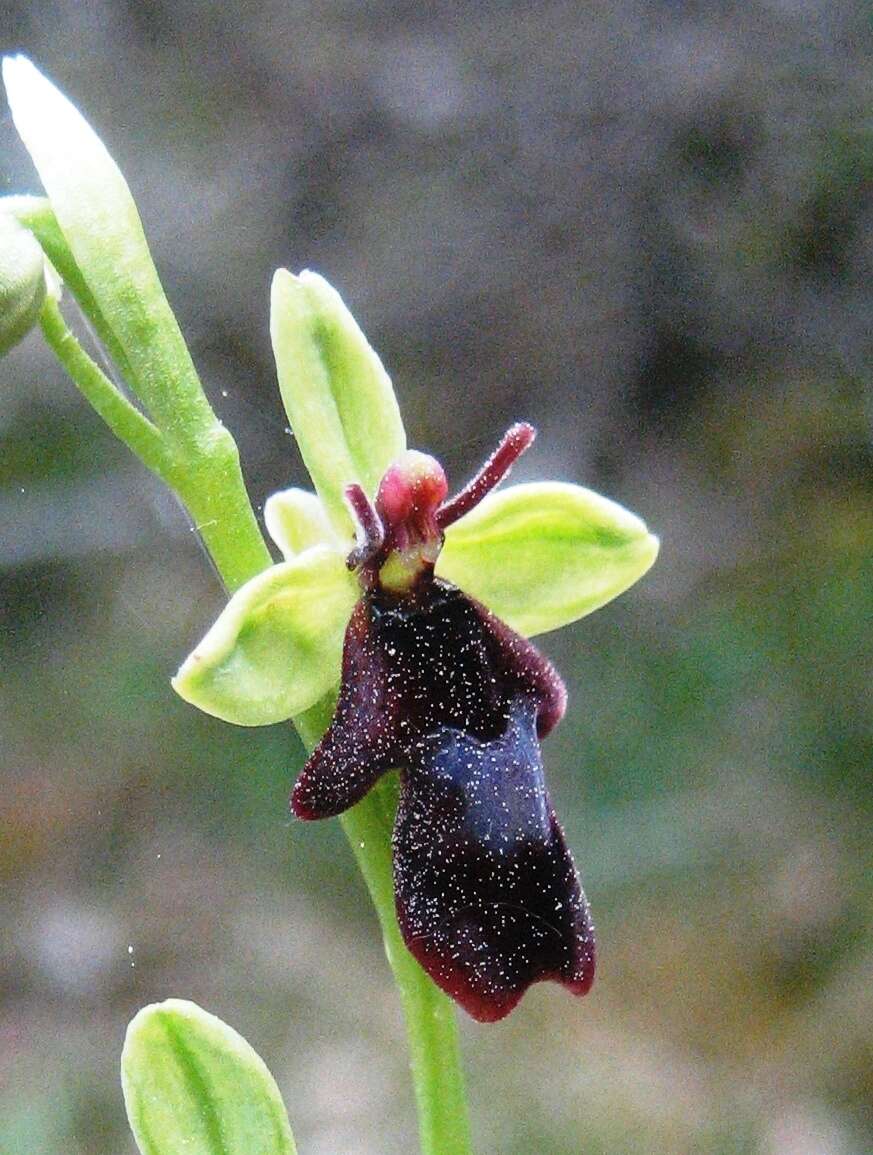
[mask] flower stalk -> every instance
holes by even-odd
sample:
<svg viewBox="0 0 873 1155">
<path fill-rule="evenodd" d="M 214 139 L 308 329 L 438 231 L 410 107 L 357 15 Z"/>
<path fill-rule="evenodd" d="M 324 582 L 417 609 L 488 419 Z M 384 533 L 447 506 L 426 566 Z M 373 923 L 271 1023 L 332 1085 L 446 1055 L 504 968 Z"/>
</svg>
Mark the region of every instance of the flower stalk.
<svg viewBox="0 0 873 1155">
<path fill-rule="evenodd" d="M 417 1112 L 422 1155 L 469 1155 L 472 1151 L 470 1124 L 454 1004 L 435 986 L 403 944 L 395 912 L 391 842 L 397 801 L 396 779 L 383 780 L 353 808 L 338 817 L 364 879 L 380 923 L 386 955 L 398 990 L 405 1018 Z M 332 697 L 294 720 L 306 748 L 312 750 L 334 714 Z"/>
</svg>

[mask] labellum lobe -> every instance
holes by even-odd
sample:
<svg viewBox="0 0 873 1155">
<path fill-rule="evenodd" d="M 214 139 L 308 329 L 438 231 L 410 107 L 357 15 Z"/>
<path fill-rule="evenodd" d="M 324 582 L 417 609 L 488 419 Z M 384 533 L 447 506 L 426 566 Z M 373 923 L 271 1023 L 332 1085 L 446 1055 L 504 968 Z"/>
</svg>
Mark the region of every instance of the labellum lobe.
<svg viewBox="0 0 873 1155">
<path fill-rule="evenodd" d="M 482 472 L 459 496 L 439 507 L 446 490 L 418 454 L 408 470 L 410 494 L 403 494 L 404 461 L 386 473 L 388 501 L 380 488 L 375 510 L 361 508 L 362 493 L 349 498 L 364 532 L 350 560 L 359 570 L 363 591 L 346 632 L 339 699 L 332 723 L 302 772 L 292 795 L 292 809 L 301 819 L 328 817 L 355 805 L 386 770 L 400 769 L 401 793 L 394 834 L 395 897 L 398 919 L 406 945 L 434 981 L 479 1021 L 494 1021 L 509 1013 L 531 982 L 558 980 L 575 994 L 585 994 L 593 981 L 595 945 L 587 904 L 545 786 L 539 743 L 564 714 L 565 690 L 555 670 L 529 643 L 454 586 L 432 576 L 441 537 L 441 513 L 471 507 L 462 497 L 476 486 L 475 501 L 492 486 L 481 480 L 512 434 L 526 446 L 525 427 L 515 427 Z M 403 524 L 392 521 L 392 511 L 401 510 Z M 509 466 L 502 460 L 498 480 Z"/>
</svg>

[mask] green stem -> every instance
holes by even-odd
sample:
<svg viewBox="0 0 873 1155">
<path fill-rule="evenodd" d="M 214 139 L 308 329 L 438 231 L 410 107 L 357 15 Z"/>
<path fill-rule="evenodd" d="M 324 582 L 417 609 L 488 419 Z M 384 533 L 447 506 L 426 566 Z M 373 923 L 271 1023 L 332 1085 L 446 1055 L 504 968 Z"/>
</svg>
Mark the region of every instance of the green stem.
<svg viewBox="0 0 873 1155">
<path fill-rule="evenodd" d="M 206 546 L 227 589 L 232 592 L 272 564 L 273 559 L 265 543 L 250 503 L 241 471 L 237 447 L 230 433 L 218 421 L 211 441 L 199 457 L 190 456 L 174 487 L 191 514 L 194 526 Z"/>
<path fill-rule="evenodd" d="M 124 443 L 183 499 L 227 588 L 233 591 L 271 564 L 271 557 L 259 529 L 245 489 L 234 440 L 217 420 L 204 437 L 202 404 L 191 404 L 179 415 L 173 442 L 131 403 L 100 370 L 69 331 L 55 301 L 47 301 L 40 320 L 46 340 L 90 404 Z M 422 1155 L 471 1155 L 472 1149 L 454 1005 L 429 979 L 404 946 L 394 912 L 391 841 L 397 785 L 389 781 L 380 784 L 340 819 L 376 909 L 389 962 L 399 991 L 407 1027 L 418 1116 Z M 305 745 L 311 751 L 330 722 L 334 700 L 325 700 L 293 721 Z"/>
<path fill-rule="evenodd" d="M 190 442 L 185 448 L 178 446 L 131 403 L 93 361 L 69 329 L 54 298 L 47 297 L 39 319 L 45 339 L 89 403 L 112 430 L 154 473 L 179 494 L 229 590 L 233 591 L 272 562 L 251 507 L 241 473 L 237 448 L 233 438 L 215 417 L 208 433 L 202 431 L 195 451 Z"/>
<path fill-rule="evenodd" d="M 397 780 L 391 777 L 378 783 L 361 802 L 339 818 L 358 863 L 379 918 L 386 954 L 400 995 L 405 1017 L 418 1115 L 422 1155 L 472 1155 L 472 1145 L 455 1010 L 452 1003 L 427 976 L 404 945 L 395 915 L 391 842 L 397 801 Z M 334 701 L 326 700 L 294 720 L 306 748 L 312 750 L 331 719 Z"/>
<path fill-rule="evenodd" d="M 44 302 L 40 317 L 41 328 L 47 342 L 77 386 L 98 414 L 115 434 L 154 472 L 170 485 L 173 473 L 170 455 L 162 435 L 155 425 L 131 403 L 93 361 L 66 325 L 56 300 L 49 295 Z"/>
<path fill-rule="evenodd" d="M 403 1004 L 418 1114 L 420 1142 L 423 1155 L 471 1155 L 472 1146 L 455 1008 L 450 1000 L 431 981 L 403 944 L 394 909 L 391 839 L 397 796 L 395 782 L 385 782 L 376 786 L 364 800 L 341 817 L 342 826 L 352 848 L 379 917 L 386 953 Z"/>
</svg>

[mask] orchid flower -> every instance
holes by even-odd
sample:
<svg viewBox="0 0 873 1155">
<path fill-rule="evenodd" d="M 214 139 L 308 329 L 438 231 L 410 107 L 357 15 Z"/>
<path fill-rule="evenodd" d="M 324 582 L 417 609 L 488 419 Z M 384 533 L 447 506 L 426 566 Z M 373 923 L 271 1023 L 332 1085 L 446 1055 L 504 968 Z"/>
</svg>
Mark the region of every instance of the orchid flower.
<svg viewBox="0 0 873 1155">
<path fill-rule="evenodd" d="M 405 944 L 435 982 L 478 1020 L 491 1022 L 508 1014 L 531 983 L 554 978 L 575 994 L 586 993 L 594 977 L 595 942 L 587 903 L 545 785 L 540 744 L 565 712 L 566 692 L 557 672 L 526 638 L 581 618 L 628 588 L 654 563 L 659 543 L 635 515 L 576 484 L 538 481 L 493 492 L 535 437 L 531 425 L 514 425 L 473 480 L 449 501 L 445 474 L 435 458 L 409 449 L 389 377 L 337 293 L 315 273 L 278 272 L 273 283 L 271 328 L 283 400 L 316 493 L 293 489 L 274 494 L 264 507 L 267 527 L 284 559 L 240 587 L 172 682 L 179 695 L 210 714 L 244 726 L 274 723 L 299 715 L 330 693 L 339 691 L 333 721 L 298 778 L 291 809 L 302 820 L 335 816 L 352 806 L 390 769 L 400 770 L 401 792 L 394 833 L 395 905 Z"/>
</svg>

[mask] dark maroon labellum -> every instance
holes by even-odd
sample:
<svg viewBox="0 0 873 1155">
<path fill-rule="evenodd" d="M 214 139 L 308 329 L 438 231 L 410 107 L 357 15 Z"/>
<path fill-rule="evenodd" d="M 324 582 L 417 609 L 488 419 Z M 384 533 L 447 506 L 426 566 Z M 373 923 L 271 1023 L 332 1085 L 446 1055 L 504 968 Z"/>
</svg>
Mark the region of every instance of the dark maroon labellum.
<svg viewBox="0 0 873 1155">
<path fill-rule="evenodd" d="M 499 1020 L 511 1010 L 531 983 L 551 979 L 582 995 L 589 989 L 594 976 L 595 942 L 585 897 L 546 789 L 539 742 L 561 720 L 566 694 L 559 675 L 531 644 L 458 589 L 432 575 L 444 528 L 478 502 L 504 475 L 534 437 L 530 426 L 514 426 L 477 477 L 449 503 L 443 473 L 434 459 L 411 453 L 389 469 L 380 487 L 375 510 L 361 490 L 353 486 L 348 497 L 360 527 L 359 544 L 349 559 L 360 575 L 363 592 L 346 631 L 339 699 L 332 723 L 301 774 L 291 798 L 295 815 L 308 820 L 338 814 L 359 801 L 385 771 L 400 768 L 401 792 L 394 833 L 395 908 L 406 945 L 434 981 L 479 1021 Z"/>
</svg>

